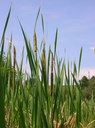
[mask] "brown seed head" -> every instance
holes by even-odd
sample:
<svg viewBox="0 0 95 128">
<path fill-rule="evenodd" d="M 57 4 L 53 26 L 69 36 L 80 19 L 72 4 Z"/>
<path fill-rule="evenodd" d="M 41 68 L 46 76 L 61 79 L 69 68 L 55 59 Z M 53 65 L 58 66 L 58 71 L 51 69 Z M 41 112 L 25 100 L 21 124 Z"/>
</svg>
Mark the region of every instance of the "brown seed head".
<svg viewBox="0 0 95 128">
<path fill-rule="evenodd" d="M 33 40 L 34 44 L 34 52 L 37 52 L 37 41 L 36 32 L 34 32 Z"/>
<path fill-rule="evenodd" d="M 42 67 L 45 71 L 46 67 L 46 60 L 45 53 L 45 49 L 43 47 L 42 56 Z"/>
<path fill-rule="evenodd" d="M 13 47 L 13 67 L 15 70 L 16 60 L 16 49 L 14 45 Z"/>
</svg>

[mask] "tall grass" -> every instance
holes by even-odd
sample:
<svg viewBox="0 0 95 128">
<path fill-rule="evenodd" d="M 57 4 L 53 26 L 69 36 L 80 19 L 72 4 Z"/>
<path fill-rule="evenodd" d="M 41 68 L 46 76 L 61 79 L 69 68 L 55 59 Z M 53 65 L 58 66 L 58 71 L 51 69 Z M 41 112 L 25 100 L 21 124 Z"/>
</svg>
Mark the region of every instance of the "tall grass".
<svg viewBox="0 0 95 128">
<path fill-rule="evenodd" d="M 8 14 L 4 28 L 1 40 L 0 51 L 0 68 L 1 66 L 0 75 L 0 96 L 1 94 L 0 103 L 0 126 L 1 128 L 5 128 L 5 107 L 4 109 L 5 106 L 4 101 L 5 97 L 5 93 L 6 81 L 6 71 L 7 73 L 6 65 L 3 64 L 3 58 L 4 48 L 4 44 L 5 34 L 8 23 L 8 21 L 10 16 L 11 10 L 11 6 L 10 9 L 8 13 Z"/>
<path fill-rule="evenodd" d="M 37 41 L 36 28 L 37 20 L 40 15 L 40 8 L 38 11 L 37 17 L 35 22 L 34 31 L 34 46 L 32 49 L 31 43 L 28 39 L 23 28 L 21 23 L 19 21 L 21 31 L 23 36 L 27 52 L 27 57 L 29 62 L 30 70 L 31 74 L 23 73 L 22 66 L 23 68 L 24 50 L 22 50 L 22 56 L 20 66 L 17 62 L 16 57 L 16 49 L 14 46 L 13 59 L 13 65 L 12 62 L 12 35 L 11 38 L 11 42 L 8 49 L 7 55 L 4 58 L 4 42 L 5 34 L 9 18 L 10 17 L 11 7 L 10 8 L 6 21 L 1 41 L 0 50 L 1 50 L 0 55 L 0 97 L 1 95 L 0 102 L 0 128 L 27 128 L 78 128 L 86 126 L 93 128 L 95 127 L 95 110 L 94 112 L 95 104 L 93 98 L 89 101 L 85 100 L 82 94 L 81 89 L 79 83 L 77 79 L 79 75 L 81 63 L 82 55 L 82 47 L 79 55 L 79 62 L 78 67 L 74 61 L 73 66 L 69 60 L 67 65 L 65 58 L 64 60 L 58 58 L 56 51 L 57 47 L 58 29 L 56 31 L 54 43 L 54 50 L 49 48 L 47 56 L 46 51 L 46 47 L 44 43 L 42 44 L 41 57 L 38 53 Z M 44 22 L 43 17 L 41 14 L 43 34 L 44 32 Z M 64 87 L 63 85 L 64 82 Z"/>
</svg>

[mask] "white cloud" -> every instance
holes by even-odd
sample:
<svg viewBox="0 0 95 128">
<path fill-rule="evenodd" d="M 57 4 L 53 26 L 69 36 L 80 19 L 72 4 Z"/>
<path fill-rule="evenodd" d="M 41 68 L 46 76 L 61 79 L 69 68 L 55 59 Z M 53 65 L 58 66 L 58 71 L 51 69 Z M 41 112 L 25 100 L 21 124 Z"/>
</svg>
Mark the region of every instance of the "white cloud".
<svg viewBox="0 0 95 128">
<path fill-rule="evenodd" d="M 93 68 L 88 68 L 86 69 L 81 69 L 80 72 L 80 77 L 78 78 L 83 78 L 81 77 L 86 76 L 92 78 L 90 77 L 95 76 L 95 69 Z"/>
</svg>

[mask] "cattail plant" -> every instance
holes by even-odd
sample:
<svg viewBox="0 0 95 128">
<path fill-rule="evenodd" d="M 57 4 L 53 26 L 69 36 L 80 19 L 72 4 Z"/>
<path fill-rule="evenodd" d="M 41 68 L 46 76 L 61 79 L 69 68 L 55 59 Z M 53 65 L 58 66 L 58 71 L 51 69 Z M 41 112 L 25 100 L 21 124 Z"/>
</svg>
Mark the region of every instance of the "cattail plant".
<svg viewBox="0 0 95 128">
<path fill-rule="evenodd" d="M 52 97 L 53 85 L 53 53 L 51 51 L 51 63 L 50 67 L 51 65 L 50 70 L 50 81 L 51 91 L 50 92 Z"/>
<path fill-rule="evenodd" d="M 42 66 L 42 71 L 41 75 L 44 89 L 45 93 L 46 100 L 48 103 L 48 86 L 46 78 L 46 59 L 45 48 L 45 44 L 44 44 L 42 52 L 42 56 L 41 60 Z"/>
<path fill-rule="evenodd" d="M 33 40 L 33 46 L 35 54 L 36 57 L 37 54 L 37 40 L 36 31 L 34 31 Z"/>
<path fill-rule="evenodd" d="M 45 50 L 45 46 L 43 46 L 42 55 L 42 61 L 41 59 L 42 63 L 42 69 L 45 73 L 46 69 L 46 61 Z"/>
<path fill-rule="evenodd" d="M 39 8 L 36 19 L 34 27 L 34 36 L 33 37 L 34 49 L 36 60 L 36 67 L 37 65 L 37 42 L 36 29 L 37 22 L 40 12 L 40 8 Z"/>
<path fill-rule="evenodd" d="M 36 32 L 34 30 L 33 42 L 34 46 L 34 50 L 36 61 L 36 68 L 37 66 L 37 39 Z"/>
<path fill-rule="evenodd" d="M 13 48 L 13 68 L 15 72 L 16 59 L 16 49 L 14 45 Z"/>
<path fill-rule="evenodd" d="M 15 72 L 16 60 L 16 49 L 14 45 L 13 48 L 13 89 L 15 85 Z"/>
<path fill-rule="evenodd" d="M 10 43 L 7 45 L 9 45 L 7 58 L 7 68 L 9 69 L 8 76 L 8 86 L 10 87 L 12 85 L 11 81 L 12 83 L 12 79 L 11 75 L 12 77 L 11 70 L 12 66 L 11 59 L 11 49 L 12 45 L 11 41 L 7 42 Z"/>
<path fill-rule="evenodd" d="M 10 9 L 6 21 L 1 41 L 0 48 L 0 128 L 12 128 L 16 127 L 25 128 L 27 127 L 32 128 L 64 128 L 81 128 L 79 127 L 85 128 L 85 124 L 87 128 L 94 128 L 95 126 L 95 102 L 93 98 L 93 95 L 91 101 L 89 100 L 85 101 L 84 97 L 83 97 L 79 83 L 77 80 L 77 76 L 79 75 L 81 63 L 82 52 L 82 48 L 81 48 L 78 67 L 77 66 L 75 62 L 71 67 L 70 62 L 66 65 L 65 60 L 63 61 L 59 59 L 56 52 L 57 44 L 58 33 L 58 29 L 56 30 L 54 48 L 54 52 L 51 52 L 50 48 L 49 50 L 48 55 L 48 61 L 46 58 L 46 53 L 45 44 L 42 43 L 43 48 L 42 49 L 42 56 L 38 56 L 37 41 L 36 28 L 37 20 L 40 12 L 40 8 L 38 11 L 34 29 L 33 42 L 33 50 L 32 50 L 30 41 L 28 39 L 20 22 L 19 21 L 25 44 L 30 68 L 31 75 L 25 74 L 23 72 L 23 65 L 24 50 L 22 53 L 21 65 L 20 66 L 17 64 L 16 57 L 16 48 L 14 45 L 13 50 L 13 62 L 11 65 L 11 44 L 9 45 L 9 49 L 7 53 L 7 61 L 5 61 L 3 57 L 4 53 L 4 45 L 5 33 L 8 22 L 8 20 L 10 15 L 11 7 Z M 43 15 L 42 17 L 43 35 L 44 33 L 44 26 Z M 10 85 L 12 81 L 12 89 L 8 86 L 7 85 L 9 79 L 9 86 Z M 40 71 L 41 81 L 39 78 L 39 70 Z M 23 76 L 27 76 L 27 85 L 26 82 L 26 78 Z M 72 71 L 72 66 L 74 67 L 74 71 Z M 50 88 L 48 85 L 50 81 Z M 64 81 L 64 85 L 66 86 L 63 86 L 63 80 Z M 50 71 L 50 75 L 49 77 L 49 73 Z M 12 68 L 13 70 L 10 69 Z M 55 78 L 54 80 L 52 79 Z M 76 85 L 74 86 L 71 85 Z"/>
<path fill-rule="evenodd" d="M 34 52 L 37 53 L 37 38 L 35 30 L 34 33 L 33 39 L 34 47 Z"/>
</svg>

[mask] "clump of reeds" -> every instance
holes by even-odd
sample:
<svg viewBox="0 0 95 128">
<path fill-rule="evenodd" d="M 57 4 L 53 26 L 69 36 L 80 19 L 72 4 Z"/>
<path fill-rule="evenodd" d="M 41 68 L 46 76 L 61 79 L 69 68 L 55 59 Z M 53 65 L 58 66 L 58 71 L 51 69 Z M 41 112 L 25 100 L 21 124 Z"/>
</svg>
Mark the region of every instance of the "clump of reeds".
<svg viewBox="0 0 95 128">
<path fill-rule="evenodd" d="M 66 127 L 70 128 L 74 128 L 75 127 L 76 119 L 76 113 L 75 113 L 71 116 L 69 116 L 64 124 L 65 127 L 68 128 Z"/>
<path fill-rule="evenodd" d="M 81 123 L 80 124 L 82 128 L 91 128 L 95 126 L 95 120 L 92 121 L 86 125 L 85 125 Z"/>
<path fill-rule="evenodd" d="M 24 40 L 27 52 L 27 57 L 29 61 L 29 63 L 31 75 L 27 74 L 28 73 L 23 73 L 22 67 L 23 59 L 23 53 L 22 56 L 21 63 L 20 67 L 17 63 L 16 58 L 16 51 L 17 53 L 15 46 L 13 48 L 13 64 L 9 69 L 8 65 L 11 56 L 6 59 L 8 61 L 3 61 L 3 57 L 4 51 L 4 42 L 5 34 L 10 14 L 11 8 L 10 8 L 7 19 L 5 25 L 1 41 L 0 54 L 0 110 L 0 128 L 10 127 L 12 128 L 16 127 L 23 128 L 62 128 L 62 127 L 67 128 L 77 128 L 81 127 L 83 128 L 85 127 L 90 128 L 88 127 L 94 128 L 95 123 L 94 116 L 95 118 L 95 113 L 93 110 L 94 106 L 95 108 L 94 100 L 89 101 L 85 101 L 84 97 L 83 97 L 79 83 L 75 77 L 79 75 L 81 60 L 82 52 L 82 48 L 80 51 L 79 61 L 78 68 L 75 62 L 73 66 L 70 65 L 69 61 L 67 66 L 65 58 L 64 61 L 59 59 L 56 52 L 58 29 L 56 30 L 54 52 L 50 52 L 51 48 L 49 51 L 48 56 L 48 62 L 47 60 L 47 56 L 45 47 L 45 43 L 41 51 L 41 57 L 35 59 L 35 55 L 37 55 L 37 39 L 36 30 L 34 27 L 33 43 L 34 47 L 33 50 L 32 50 L 30 41 L 28 39 L 20 22 L 20 25 Z M 14 75 L 15 76 L 10 78 L 11 82 L 9 82 L 9 84 L 13 83 L 14 91 L 8 85 L 9 73 L 15 74 Z M 36 26 L 37 21 L 39 13 L 40 15 L 40 11 L 39 9 L 37 16 L 35 26 Z M 43 16 L 42 19 L 43 31 L 44 33 L 44 25 Z M 12 53 L 10 48 L 7 54 L 7 55 L 11 55 L 8 53 Z M 48 82 L 50 77 L 50 79 L 50 87 Z M 40 71 L 40 75 L 41 79 L 39 79 L 39 73 Z M 89 125 L 84 126 L 83 124 L 87 124 Z M 92 121 L 88 124 L 89 121 L 89 120 Z M 50 72 L 50 76 L 49 75 L 49 70 Z M 11 72 L 11 68 L 13 69 Z M 63 83 L 64 81 L 64 85 L 63 87 Z M 84 123 L 82 124 L 82 122 L 86 122 Z M 50 71 L 49 69 L 50 66 Z M 15 73 L 16 71 L 16 76 Z"/>
</svg>

